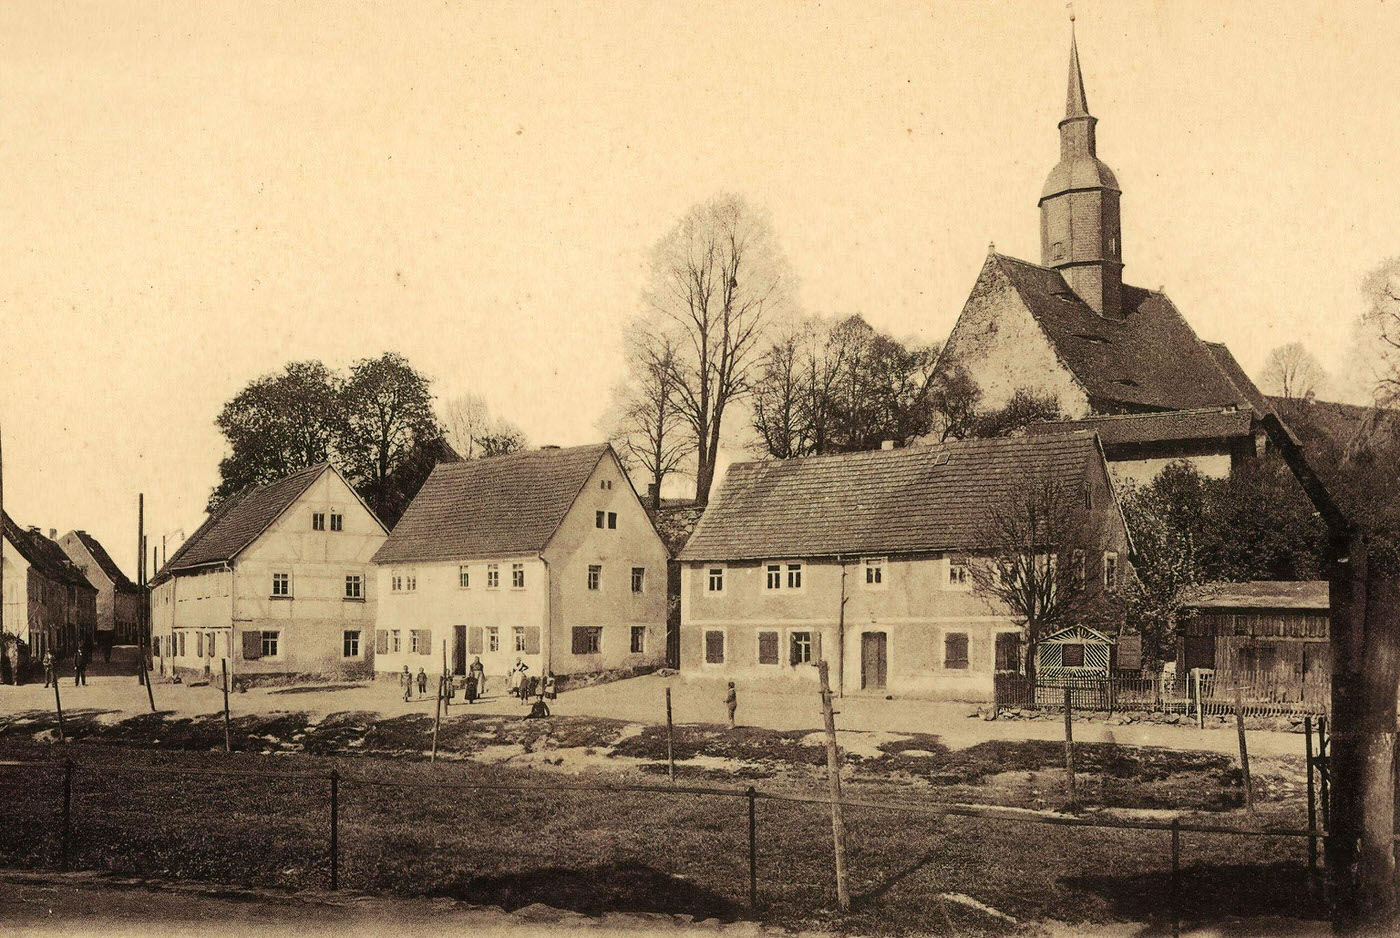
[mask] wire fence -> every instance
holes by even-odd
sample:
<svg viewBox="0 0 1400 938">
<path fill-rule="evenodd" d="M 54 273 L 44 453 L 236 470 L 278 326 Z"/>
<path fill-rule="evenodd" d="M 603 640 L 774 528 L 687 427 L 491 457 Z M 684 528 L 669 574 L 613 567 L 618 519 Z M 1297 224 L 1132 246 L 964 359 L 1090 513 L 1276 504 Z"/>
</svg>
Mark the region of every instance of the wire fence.
<svg viewBox="0 0 1400 938">
<path fill-rule="evenodd" d="M 0 853 L 9 865 L 175 875 L 179 878 L 297 888 L 352 888 L 414 894 L 456 893 L 508 907 L 579 893 L 566 903 L 583 912 L 606 909 L 610 894 L 626 894 L 628 907 L 722 917 L 757 912 L 772 902 L 800 908 L 831 907 L 831 799 L 748 787 L 390 778 L 331 771 L 296 772 L 120 765 L 64 759 L 0 762 L 6 833 Z M 1270 838 L 1317 846 L 1327 831 L 1082 816 L 972 805 L 843 798 L 853 859 L 866 868 L 865 894 L 878 896 L 927 863 L 938 865 L 948 888 L 974 892 L 988 867 L 1040 866 L 1054 839 L 1112 835 L 1134 838 L 1127 859 L 1147 875 L 1170 854 L 1171 919 L 1181 918 L 1182 834 L 1201 839 Z M 1042 846 L 1018 856 L 994 855 L 979 833 L 987 823 L 1011 825 Z M 927 841 L 920 830 L 943 847 L 911 866 L 910 843 Z M 586 834 L 586 846 L 563 849 Z"/>
</svg>

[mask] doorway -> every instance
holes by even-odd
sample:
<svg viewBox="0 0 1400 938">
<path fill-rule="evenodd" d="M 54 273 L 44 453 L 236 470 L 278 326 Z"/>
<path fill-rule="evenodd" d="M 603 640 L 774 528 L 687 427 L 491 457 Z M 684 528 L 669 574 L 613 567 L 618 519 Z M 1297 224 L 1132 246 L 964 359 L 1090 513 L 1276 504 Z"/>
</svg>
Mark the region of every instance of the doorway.
<svg viewBox="0 0 1400 938">
<path fill-rule="evenodd" d="M 861 689 L 880 690 L 886 688 L 887 666 L 887 637 L 885 632 L 863 632 L 861 638 Z"/>
<path fill-rule="evenodd" d="M 467 627 L 463 625 L 455 625 L 453 631 L 452 674 L 457 675 L 466 675 L 466 662 L 467 646 L 466 635 Z"/>
</svg>

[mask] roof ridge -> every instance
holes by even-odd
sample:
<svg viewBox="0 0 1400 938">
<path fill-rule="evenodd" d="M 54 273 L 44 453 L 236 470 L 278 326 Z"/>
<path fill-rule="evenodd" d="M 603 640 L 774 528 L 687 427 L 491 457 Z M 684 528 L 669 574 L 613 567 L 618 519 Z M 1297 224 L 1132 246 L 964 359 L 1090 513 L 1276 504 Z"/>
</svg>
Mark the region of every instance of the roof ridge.
<svg viewBox="0 0 1400 938">
<path fill-rule="evenodd" d="M 763 466 L 786 465 L 861 458 L 891 458 L 898 454 L 906 455 L 929 450 L 951 449 L 955 450 L 987 446 L 1025 444 L 1039 446 L 1045 445 L 1045 441 L 1056 436 L 1069 437 L 1082 436 L 1087 437 L 1093 433 L 1089 430 L 1069 430 L 1062 434 L 1045 434 L 1035 438 L 1034 444 L 1031 437 L 1023 435 L 1016 436 L 975 437 L 934 442 L 917 442 L 891 449 L 866 449 L 783 458 L 763 458 L 731 463 L 729 469 Z"/>
<path fill-rule="evenodd" d="M 1214 406 L 1153 411 L 1134 413 L 1092 415 L 1076 418 L 1066 418 L 1055 420 L 1042 420 L 1032 421 L 1036 425 L 1066 425 L 1064 424 L 1170 417 L 1185 415 L 1209 415 L 1240 412 L 1241 408 L 1237 405 L 1221 405 Z"/>
</svg>

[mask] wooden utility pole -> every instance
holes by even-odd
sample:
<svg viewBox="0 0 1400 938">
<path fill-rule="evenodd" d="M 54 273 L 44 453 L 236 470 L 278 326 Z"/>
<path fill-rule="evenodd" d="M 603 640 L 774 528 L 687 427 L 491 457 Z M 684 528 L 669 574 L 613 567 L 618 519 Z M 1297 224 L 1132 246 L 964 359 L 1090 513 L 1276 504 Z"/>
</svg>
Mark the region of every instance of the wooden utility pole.
<svg viewBox="0 0 1400 938">
<path fill-rule="evenodd" d="M 840 780 L 840 756 L 837 744 L 832 695 L 829 683 L 828 664 L 824 658 L 818 663 L 821 698 L 826 739 L 829 787 L 831 805 L 838 907 L 843 912 L 849 911 L 850 903 L 846 862 L 846 840 Z"/>
<path fill-rule="evenodd" d="M 144 665 L 144 648 L 145 622 L 147 614 L 145 560 L 144 509 L 144 493 L 138 493 L 138 547 L 137 580 L 139 601 L 137 613 L 137 643 L 139 664 L 138 673 L 138 681 L 143 684 L 148 683 Z"/>
<path fill-rule="evenodd" d="M 1235 719 L 1237 729 L 1243 788 L 1246 810 L 1251 816 L 1254 812 L 1254 808 L 1252 788 L 1243 712 L 1243 697 L 1241 684 L 1237 683 L 1235 690 Z"/>
<path fill-rule="evenodd" d="M 430 761 L 435 763 L 438 745 L 438 737 L 441 719 L 445 678 L 445 674 L 439 681 L 434 724 L 432 736 L 432 747 Z M 446 643 L 444 639 L 443 646 L 444 662 L 446 659 Z"/>
<path fill-rule="evenodd" d="M 1072 725 L 1072 695 L 1070 687 L 1066 686 L 1064 690 L 1064 750 L 1066 770 L 1066 786 L 1068 802 L 1068 810 L 1077 811 L 1077 792 L 1074 761 Z"/>
<path fill-rule="evenodd" d="M 229 681 L 227 663 L 227 658 L 221 658 L 221 666 L 223 681 L 223 722 L 225 746 L 226 753 L 231 752 L 229 703 Z"/>
<path fill-rule="evenodd" d="M 5 605 L 3 552 L 7 537 L 4 523 L 3 492 L 3 448 L 2 439 L 0 439 L 0 654 L 8 656 L 8 644 L 3 642 L 3 637 L 5 633 L 4 612 Z M 12 679 L 16 685 L 20 682 L 18 673 L 12 673 Z M 18 656 L 16 655 L 16 665 Z"/>
<path fill-rule="evenodd" d="M 838 617 L 837 650 L 837 694 L 844 698 L 845 676 L 845 608 L 848 600 L 846 582 L 847 577 L 846 562 L 840 562 L 841 568 L 840 593 L 840 601 Z"/>
<path fill-rule="evenodd" d="M 675 784 L 675 766 L 673 750 L 673 721 L 671 688 L 667 687 L 665 691 L 666 709 L 668 778 L 671 784 Z"/>
</svg>

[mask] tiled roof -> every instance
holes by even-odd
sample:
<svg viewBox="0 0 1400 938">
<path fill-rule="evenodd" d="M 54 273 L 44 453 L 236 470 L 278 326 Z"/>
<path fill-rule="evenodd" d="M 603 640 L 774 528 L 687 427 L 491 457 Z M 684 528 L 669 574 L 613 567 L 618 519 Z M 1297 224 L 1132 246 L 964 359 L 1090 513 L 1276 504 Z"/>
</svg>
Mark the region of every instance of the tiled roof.
<svg viewBox="0 0 1400 938">
<path fill-rule="evenodd" d="M 1242 368 L 1224 343 L 1207 341 L 1203 343 L 1211 353 L 1220 369 L 1260 416 L 1273 412 L 1272 406 Z"/>
<path fill-rule="evenodd" d="M 5 536 L 30 565 L 54 580 L 89 589 L 96 589 L 71 561 L 60 545 L 44 536 L 20 526 L 5 512 L 0 518 L 0 523 L 3 527 Z"/>
<path fill-rule="evenodd" d="M 1056 270 L 1002 255 L 994 255 L 1027 307 L 1053 344 L 1059 357 L 1078 379 L 1098 408 L 1107 403 L 1142 409 L 1188 409 L 1240 405 L 1242 396 L 1218 366 L 1215 358 L 1164 294 L 1124 285 L 1121 293 L 1125 316 L 1122 320 L 1102 317 L 1082 301 Z"/>
<path fill-rule="evenodd" d="M 299 471 L 261 487 L 246 489 L 221 503 L 167 561 L 153 580 L 153 584 L 162 582 L 177 571 L 231 560 L 258 536 L 310 487 L 323 472 L 330 470 L 329 464 L 322 463 Z"/>
<path fill-rule="evenodd" d="M 1105 446 L 1137 443 L 1246 437 L 1251 435 L 1254 418 L 1251 410 L 1211 408 L 1192 410 L 1120 415 L 1094 416 L 1077 420 L 1049 421 L 1031 424 L 1026 431 L 1032 435 L 1056 434 L 1077 430 L 1096 431 Z"/>
<path fill-rule="evenodd" d="M 373 558 L 375 563 L 427 562 L 536 553 L 544 549 L 597 465 L 610 448 L 607 443 L 568 448 L 536 450 L 437 465 L 391 534 Z"/>
<path fill-rule="evenodd" d="M 101 543 L 85 531 L 79 530 L 73 532 L 113 585 L 116 590 L 123 592 L 138 592 L 138 587 L 124 573 L 110 556 Z"/>
<path fill-rule="evenodd" d="M 678 559 L 689 561 L 746 560 L 987 548 L 986 508 L 1012 492 L 1024 480 L 1046 474 L 1072 481 L 1084 478 L 1089 461 L 1101 458 L 1094 436 L 1086 431 L 1055 436 L 987 439 L 808 458 L 733 464 Z"/>
<path fill-rule="evenodd" d="M 1330 609 L 1330 589 L 1328 581 L 1254 581 L 1238 583 L 1218 583 L 1209 587 L 1209 596 L 1187 604 L 1193 609 L 1285 609 L 1323 611 Z"/>
</svg>

